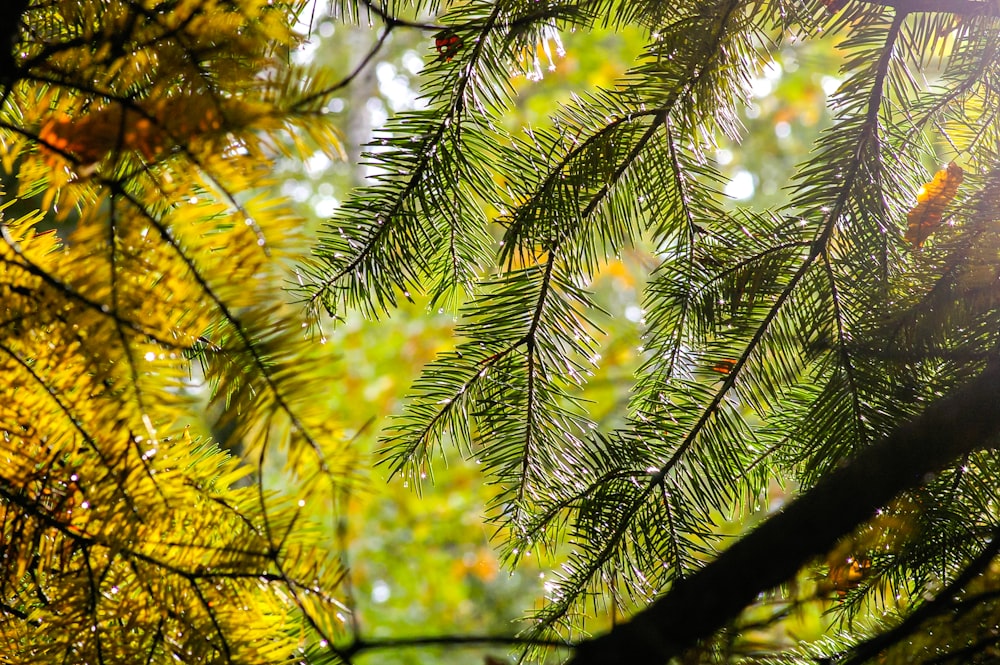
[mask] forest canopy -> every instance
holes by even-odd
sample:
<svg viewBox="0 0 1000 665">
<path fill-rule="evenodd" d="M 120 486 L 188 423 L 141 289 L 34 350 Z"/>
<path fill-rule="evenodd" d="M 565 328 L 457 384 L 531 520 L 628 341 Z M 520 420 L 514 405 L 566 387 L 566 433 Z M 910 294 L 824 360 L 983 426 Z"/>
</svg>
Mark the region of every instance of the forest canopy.
<svg viewBox="0 0 1000 665">
<path fill-rule="evenodd" d="M 533 1 L 17 0 L 0 8 L 0 356 L 4 398 L 0 403 L 0 654 L 9 663 L 307 663 L 496 661 L 503 651 L 523 662 L 967 663 L 998 658 L 1000 359 L 1000 8 L 980 0 Z M 288 171 L 331 172 L 346 160 L 354 187 L 313 221 L 288 199 Z M 384 107 L 370 77 L 395 84 L 397 106 L 361 152 L 351 120 Z M 444 561 L 452 580 L 422 593 L 381 579 L 432 576 Z M 444 548 L 411 555 L 403 544 L 434 531 Z M 448 490 L 465 512 L 451 524 L 434 500 Z M 403 402 L 381 397 L 413 368 Z M 422 608 L 418 624 L 399 619 L 394 603 Z M 406 498 L 377 495 L 383 477 Z M 438 521 L 422 524 L 418 505 L 432 505 Z M 521 620 L 508 622 L 511 601 L 520 601 Z M 515 585 L 525 572 L 545 582 Z"/>
</svg>

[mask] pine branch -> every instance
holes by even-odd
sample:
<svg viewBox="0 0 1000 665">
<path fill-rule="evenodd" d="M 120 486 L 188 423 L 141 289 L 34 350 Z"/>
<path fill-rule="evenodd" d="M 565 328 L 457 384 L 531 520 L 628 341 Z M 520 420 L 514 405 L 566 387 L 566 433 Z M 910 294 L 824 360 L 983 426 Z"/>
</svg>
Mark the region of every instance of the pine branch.
<svg viewBox="0 0 1000 665">
<path fill-rule="evenodd" d="M 921 606 L 898 625 L 852 648 L 846 660 L 838 661 L 838 665 L 862 665 L 892 646 L 899 643 L 920 629 L 922 622 L 930 618 L 954 611 L 958 606 L 957 597 L 964 592 L 964 587 L 984 572 L 1000 552 L 1000 529 L 994 528 L 991 539 L 981 553 L 953 580 L 936 594 L 934 598 Z M 983 598 L 974 598 L 973 600 L 983 600 Z"/>
<path fill-rule="evenodd" d="M 347 646 L 339 650 L 348 657 L 365 652 L 404 648 L 494 645 L 511 647 L 524 646 L 540 646 L 567 649 L 573 648 L 573 644 L 562 641 L 533 639 L 515 636 L 495 635 L 441 635 L 437 636 L 429 636 L 386 638 L 357 638 Z"/>
<path fill-rule="evenodd" d="M 830 297 L 836 329 L 836 345 L 839 363 L 847 382 L 846 388 L 851 400 L 851 407 L 854 432 L 858 440 L 867 440 L 869 433 L 865 421 L 864 411 L 860 396 L 861 390 L 850 346 L 850 335 L 846 329 L 846 315 L 837 283 L 837 276 L 828 254 L 824 253 L 822 260 L 830 291 Z"/>
<path fill-rule="evenodd" d="M 842 537 L 903 491 L 915 487 L 954 460 L 971 451 L 993 447 L 1000 432 L 1000 363 L 994 361 L 982 374 L 929 407 L 920 417 L 896 429 L 891 435 L 867 449 L 720 555 L 714 562 L 686 580 L 677 583 L 668 594 L 605 635 L 581 644 L 569 665 L 610 665 L 618 662 L 621 654 L 627 653 L 633 665 L 658 664 L 678 655 L 736 616 L 759 594 L 785 581 L 812 558 L 826 552 Z"/>
<path fill-rule="evenodd" d="M 603 227 L 626 222 L 618 214 L 595 220 L 609 196 L 643 190 L 644 182 L 621 184 L 630 170 L 656 183 L 683 179 L 680 170 L 654 174 L 644 170 L 640 157 L 678 167 L 673 143 L 657 152 L 652 150 L 654 137 L 661 128 L 669 139 L 674 122 L 687 137 L 716 122 L 721 126 L 735 100 L 732 70 L 749 66 L 749 57 L 738 48 L 754 34 L 755 23 L 742 15 L 740 3 L 720 3 L 717 7 L 695 6 L 671 22 L 669 36 L 651 47 L 649 74 L 657 76 L 659 85 L 643 89 L 637 85 L 628 90 L 654 109 L 616 112 L 604 127 L 581 144 L 576 141 L 518 212 L 518 217 L 504 241 L 508 252 L 516 245 L 540 244 L 545 250 L 595 255 L 585 242 L 592 224 L 606 237 L 612 234 Z M 706 529 L 700 528 L 689 506 L 676 506 L 666 485 L 700 505 L 721 504 L 728 487 L 717 479 L 726 461 L 712 463 L 713 479 L 710 483 L 695 469 L 680 469 L 680 458 L 700 435 L 711 440 L 715 423 L 733 416 L 721 402 L 731 383 L 713 406 L 703 412 L 694 402 L 687 404 L 701 416 L 688 441 L 660 474 L 663 457 L 650 451 L 663 449 L 663 442 L 641 442 L 641 437 L 626 435 L 634 445 L 620 449 L 621 456 L 598 457 L 609 441 L 594 436 L 583 446 L 567 452 L 566 456 L 581 467 L 580 480 L 597 473 L 608 481 L 552 490 L 549 505 L 542 505 L 542 514 L 554 516 L 564 507 L 572 507 L 573 543 L 580 548 L 572 554 L 550 604 L 533 615 L 535 634 L 552 627 L 566 615 L 583 592 L 598 586 L 604 573 L 617 578 L 619 570 L 635 570 L 626 592 L 636 598 L 654 594 L 663 582 L 664 571 L 682 569 L 683 553 L 665 554 L 658 531 L 663 521 L 677 526 L 680 533 L 701 535 Z M 602 169 L 592 184 L 571 171 L 566 176 L 580 182 L 572 198 L 550 185 L 579 155 L 585 157 L 591 140 L 612 128 L 621 127 L 620 136 L 611 143 L 614 161 L 603 159 L 589 172 Z M 688 205 L 696 205 L 702 213 L 711 208 L 712 193 L 705 187 L 690 204 L 685 191 L 673 198 L 656 224 L 678 223 L 689 239 L 695 234 Z M 692 41 L 688 36 L 695 25 L 712 36 Z M 585 274 L 588 265 L 576 258 L 573 269 Z M 696 164 L 691 180 L 711 169 Z M 661 507 L 654 494 L 660 488 L 667 500 Z M 565 220 L 550 211 L 568 207 Z M 685 386 L 695 393 L 705 389 L 693 382 Z M 538 533 L 539 523 L 529 525 L 529 533 Z M 665 482 L 666 473 L 675 471 L 677 477 Z M 539 206 L 542 199 L 553 199 L 553 204 Z M 665 237 L 677 231 L 657 229 Z M 679 431 L 676 422 L 663 428 Z M 684 548 L 693 551 L 700 546 L 691 543 Z M 663 196 L 662 192 L 648 192 L 652 198 Z M 648 470 L 629 474 L 627 468 Z M 718 458 L 725 459 L 728 450 L 723 449 Z M 633 483 L 617 482 L 631 476 Z M 683 538 L 673 538 L 675 548 Z M 621 232 L 630 241 L 633 234 Z"/>
<path fill-rule="evenodd" d="M 18 258 L 16 262 L 8 259 L 0 258 L 0 262 L 20 268 L 26 272 L 39 278 L 45 283 L 70 300 L 78 302 L 94 312 L 112 318 L 116 324 L 129 328 L 135 333 L 153 340 L 163 348 L 180 351 L 190 351 L 194 347 L 167 338 L 158 331 L 153 330 L 134 320 L 120 314 L 117 309 L 92 299 L 37 265 L 27 257 L 11 234 L 6 224 L 0 221 L 0 236 Z"/>
<path fill-rule="evenodd" d="M 165 245 L 173 250 L 205 297 L 214 304 L 223 320 L 231 326 L 251 360 L 253 365 L 281 411 L 287 415 L 295 430 L 315 454 L 319 470 L 326 475 L 329 471 L 323 450 L 317 437 L 292 406 L 282 386 L 276 378 L 259 344 L 253 339 L 251 331 L 212 286 L 191 255 L 185 251 L 171 232 L 169 227 L 132 194 L 125 190 L 120 182 L 108 181 L 104 183 L 113 194 L 122 198 L 155 229 Z"/>
</svg>

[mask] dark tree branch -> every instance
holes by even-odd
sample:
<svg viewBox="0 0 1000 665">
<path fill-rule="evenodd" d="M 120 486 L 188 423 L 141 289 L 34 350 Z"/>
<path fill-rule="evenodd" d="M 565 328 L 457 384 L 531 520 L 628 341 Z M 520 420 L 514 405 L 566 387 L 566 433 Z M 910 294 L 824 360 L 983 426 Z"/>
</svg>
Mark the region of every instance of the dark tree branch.
<svg viewBox="0 0 1000 665">
<path fill-rule="evenodd" d="M 433 31 L 443 30 L 446 26 L 435 23 L 405 20 L 388 12 L 386 8 L 377 4 L 371 0 L 362 0 L 362 3 L 370 14 L 373 14 L 380 18 L 389 28 L 398 27 L 412 28 L 420 30 Z"/>
<path fill-rule="evenodd" d="M 0 83 L 8 87 L 17 77 L 17 73 L 19 69 L 14 51 L 19 39 L 23 14 L 27 11 L 29 0 L 5 0 L 0 6 Z"/>
<path fill-rule="evenodd" d="M 994 362 L 980 375 L 931 405 L 921 416 L 895 430 L 893 434 L 869 447 L 720 555 L 716 560 L 688 579 L 677 583 L 665 596 L 608 633 L 580 644 L 570 665 L 609 665 L 620 662 L 625 653 L 632 665 L 657 665 L 684 651 L 738 615 L 759 594 L 787 580 L 809 560 L 828 551 L 838 539 L 860 525 L 901 492 L 921 484 L 952 461 L 969 452 L 991 446 L 1000 431 L 1000 363 Z"/>
<path fill-rule="evenodd" d="M 406 648 L 433 647 L 493 646 L 543 646 L 561 649 L 572 648 L 573 644 L 556 640 L 534 639 L 514 636 L 492 635 L 443 635 L 439 636 L 406 637 L 373 639 L 357 639 L 341 651 L 349 657 L 367 651 Z"/>
</svg>

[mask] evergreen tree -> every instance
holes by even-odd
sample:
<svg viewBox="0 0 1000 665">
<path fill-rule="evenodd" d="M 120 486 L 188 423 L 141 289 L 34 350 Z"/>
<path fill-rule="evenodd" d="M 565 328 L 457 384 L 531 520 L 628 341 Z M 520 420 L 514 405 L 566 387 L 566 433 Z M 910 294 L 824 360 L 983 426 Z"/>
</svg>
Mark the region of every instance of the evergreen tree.
<svg viewBox="0 0 1000 665">
<path fill-rule="evenodd" d="M 478 463 L 497 492 L 489 514 L 508 565 L 535 551 L 561 565 L 521 636 L 374 640 L 351 618 L 351 571 L 303 507 L 307 496 L 339 518 L 357 477 L 359 451 L 327 419 L 315 394 L 329 388 L 283 290 L 285 269 L 308 240 L 271 190 L 275 157 L 340 151 L 325 105 L 346 84 L 290 65 L 302 3 L 266 0 L 22 0 L 2 8 L 0 136 L 5 180 L 0 269 L 2 370 L 0 650 L 12 662 L 353 662 L 362 654 L 421 644 L 516 644 L 528 658 L 594 662 L 985 662 L 996 658 L 1000 474 L 993 450 L 1000 428 L 1000 363 L 997 357 L 1000 266 L 1000 9 L 977 0 L 714 1 L 512 0 L 340 2 L 340 15 L 380 26 L 374 54 L 394 30 L 421 31 L 434 41 L 421 109 L 397 115 L 373 145 L 374 183 L 359 190 L 326 226 L 292 288 L 317 326 L 356 309 L 375 318 L 418 296 L 460 313 L 456 345 L 428 365 L 384 439 L 383 464 L 417 486 L 450 447 Z M 833 124 L 795 174 L 784 205 L 765 211 L 728 208 L 714 146 L 739 139 L 750 83 L 778 45 L 834 36 L 845 55 L 843 82 L 832 100 Z M 504 121 L 517 101 L 510 74 L 534 64 L 561 32 L 599 27 L 643 29 L 648 45 L 627 76 L 611 89 L 583 90 L 544 126 L 512 134 Z M 623 426 L 598 427 L 584 397 L 602 346 L 592 282 L 609 258 L 646 246 L 658 260 L 646 284 L 644 352 Z M 193 372 L 205 376 L 233 431 L 227 442 L 238 457 L 190 434 Z M 785 627 L 811 608 L 833 608 L 840 619 L 820 639 L 755 642 L 753 634 Z M 733 540 L 723 537 L 723 516 L 752 514 L 775 482 L 795 488 L 789 504 Z M 265 478 L 280 465 L 294 478 L 295 490 L 274 491 Z"/>
</svg>

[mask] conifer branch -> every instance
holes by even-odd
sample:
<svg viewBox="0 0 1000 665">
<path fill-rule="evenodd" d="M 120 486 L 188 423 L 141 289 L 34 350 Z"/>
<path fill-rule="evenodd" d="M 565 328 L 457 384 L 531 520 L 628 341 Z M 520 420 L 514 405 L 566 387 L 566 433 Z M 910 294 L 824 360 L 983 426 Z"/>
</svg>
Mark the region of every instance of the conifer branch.
<svg viewBox="0 0 1000 665">
<path fill-rule="evenodd" d="M 934 598 L 921 605 L 896 626 L 851 648 L 846 658 L 838 661 L 838 665 L 862 665 L 919 630 L 923 622 L 933 617 L 957 610 L 967 600 L 973 606 L 996 595 L 997 591 L 990 594 L 979 594 L 972 598 L 958 600 L 968 584 L 983 573 L 1000 552 L 1000 528 L 994 528 L 980 554 L 973 560 L 949 583 L 936 594 Z"/>
<path fill-rule="evenodd" d="M 121 182 L 107 180 L 104 184 L 115 194 L 123 198 L 154 227 L 165 244 L 171 248 L 189 271 L 192 277 L 217 309 L 221 315 L 233 328 L 273 396 L 278 407 L 287 414 L 292 424 L 315 453 L 320 472 L 329 474 L 329 469 L 321 447 L 308 426 L 303 422 L 289 403 L 284 393 L 269 368 L 250 332 L 207 280 L 192 258 L 178 243 L 164 223 L 154 215 L 134 196 L 123 188 Z"/>
<path fill-rule="evenodd" d="M 756 325 L 755 329 L 720 386 L 706 405 L 700 409 L 700 413 L 666 461 L 657 464 L 658 470 L 643 487 L 626 499 L 627 503 L 620 510 L 623 519 L 601 537 L 601 545 L 588 555 L 586 562 L 577 572 L 576 579 L 589 579 L 614 556 L 628 532 L 630 524 L 657 487 L 665 486 L 672 471 L 681 463 L 697 440 L 702 436 L 724 402 L 725 397 L 737 384 L 743 369 L 764 345 L 770 330 L 785 310 L 794 293 L 813 269 L 818 259 L 825 255 L 838 223 L 846 213 L 855 187 L 863 174 L 863 165 L 859 156 L 837 186 L 835 202 L 825 214 L 816 237 L 808 245 L 809 250 L 799 267 L 769 305 L 766 313 Z M 881 106 L 882 92 L 902 18 L 897 16 L 882 47 L 880 58 L 874 65 L 871 88 L 867 94 L 862 112 L 863 122 L 858 130 L 861 144 L 878 143 L 878 111 Z M 546 623 L 552 620 L 546 616 Z"/>
<path fill-rule="evenodd" d="M 1000 429 L 1000 364 L 995 359 L 981 375 L 930 406 L 923 414 L 865 450 L 722 553 L 715 561 L 671 589 L 665 596 L 603 636 L 582 643 L 568 665 L 614 665 L 621 653 L 629 653 L 633 665 L 658 665 L 678 655 L 734 617 L 759 594 L 790 578 L 804 563 L 830 549 L 839 538 L 868 519 L 902 491 L 915 487 L 967 452 L 995 446 Z"/>
<path fill-rule="evenodd" d="M 668 119 L 672 113 L 680 111 L 698 85 L 709 78 L 713 66 L 719 66 L 717 49 L 733 27 L 730 23 L 739 8 L 739 3 L 732 2 L 726 4 L 719 17 L 713 16 L 714 34 L 700 46 L 706 49 L 707 62 L 692 58 L 678 88 L 669 92 L 660 106 L 652 111 L 641 111 L 624 117 L 627 121 L 651 115 L 651 121 L 629 150 L 620 164 L 615 165 L 607 184 L 602 185 L 592 197 L 580 215 L 585 219 L 592 215 L 655 135 L 661 125 L 669 130 Z M 673 465 L 672 461 L 658 471 L 635 493 L 625 498 L 616 513 L 623 517 L 601 536 L 600 543 L 573 571 L 558 601 L 538 612 L 536 624 L 531 628 L 535 633 L 549 628 L 568 611 L 571 603 L 620 550 L 634 520 L 655 489 L 663 484 L 667 472 Z M 714 408 L 708 408 L 703 413 L 698 425 L 689 434 L 689 441 L 693 440 L 700 429 L 714 413 Z M 675 455 L 677 461 L 689 445 L 682 445 Z M 728 379 L 735 381 L 738 365 Z M 721 395 L 729 388 L 724 388 L 720 393 L 716 407 L 721 403 Z M 565 235 L 556 241 L 557 245 L 564 242 Z M 777 305 L 772 312 L 776 313 L 781 307 Z M 550 251 L 550 259 L 555 250 L 554 246 Z M 607 479 L 618 477 L 612 473 Z M 558 173 L 561 169 L 556 169 L 551 173 Z M 532 206 L 524 206 L 530 212 Z M 562 505 L 571 505 L 574 500 Z"/>
<path fill-rule="evenodd" d="M 137 406 L 142 414 L 148 414 L 148 407 L 142 391 L 135 353 L 121 320 L 119 300 L 120 296 L 118 280 L 119 265 L 118 261 L 119 239 L 117 227 L 118 222 L 116 209 L 112 205 L 109 212 L 108 234 L 109 268 L 109 288 L 111 300 L 111 310 L 119 343 L 130 374 L 131 384 Z M 137 455 L 144 472 L 165 504 L 169 506 L 169 501 L 157 482 L 144 455 L 139 451 L 137 439 L 130 430 L 128 434 L 130 442 L 135 446 Z"/>
<path fill-rule="evenodd" d="M 116 309 L 105 304 L 95 301 L 34 263 L 21 250 L 20 246 L 12 237 L 6 224 L 0 221 L 0 235 L 18 258 L 18 263 L 1 257 L 0 261 L 22 269 L 26 272 L 39 278 L 48 285 L 70 299 L 80 303 L 89 309 L 111 319 L 120 325 L 126 326 L 134 332 L 154 341 L 163 348 L 180 351 L 192 351 L 194 346 L 180 344 L 163 336 L 159 332 L 149 328 L 134 320 L 123 316 Z"/>
<path fill-rule="evenodd" d="M 571 642 L 505 635 L 442 635 L 431 636 L 388 638 L 363 638 L 359 637 L 339 651 L 347 657 L 370 651 L 403 648 L 436 647 L 450 647 L 492 645 L 512 647 L 538 646 L 562 649 L 572 649 L 575 645 Z"/>
<path fill-rule="evenodd" d="M 88 447 L 95 452 L 110 477 L 116 465 L 99 444 L 93 433 L 89 431 L 72 405 L 66 402 L 62 394 L 43 377 L 39 375 L 31 361 L 6 344 L 0 342 L 0 351 L 12 360 L 40 387 L 62 415 L 79 434 Z M 118 484 L 116 488 L 124 501 L 135 511 L 135 503 L 127 490 L 122 484 Z"/>
<path fill-rule="evenodd" d="M 867 429 L 862 408 L 860 396 L 860 390 L 849 345 L 849 339 L 844 320 L 846 316 L 837 284 L 837 278 L 828 253 L 824 252 L 822 256 L 823 265 L 828 284 L 833 311 L 832 313 L 836 330 L 836 345 L 839 362 L 845 374 L 847 381 L 847 389 L 850 395 L 855 432 L 859 441 L 867 440 Z"/>
<path fill-rule="evenodd" d="M 673 127 L 668 119 L 664 126 L 664 138 L 668 147 L 670 159 L 670 168 L 674 178 L 676 188 L 682 193 L 679 198 L 682 217 L 685 223 L 684 228 L 684 260 L 687 265 L 693 265 L 695 258 L 695 244 L 699 229 L 695 223 L 696 216 L 689 200 L 684 175 L 684 170 L 681 162 Z M 671 347 L 670 358 L 665 367 L 664 375 L 669 377 L 674 375 L 678 358 L 682 347 L 682 340 L 684 325 L 689 315 L 693 298 L 687 297 L 684 301 L 678 317 L 679 321 L 674 337 L 669 341 Z"/>
<path fill-rule="evenodd" d="M 451 137 L 457 143 L 462 127 L 462 117 L 466 109 L 467 96 L 474 85 L 475 75 L 491 32 L 499 19 L 503 7 L 502 3 L 495 3 L 479 30 L 471 52 L 463 64 L 454 86 L 447 90 L 450 96 L 446 110 L 433 116 L 433 129 L 420 140 L 419 152 L 411 155 L 416 161 L 409 173 L 398 175 L 404 181 L 393 190 L 391 200 L 385 201 L 385 196 L 374 213 L 375 221 L 374 228 L 367 230 L 358 249 L 356 241 L 350 243 L 353 254 L 344 261 L 331 264 L 332 273 L 321 276 L 318 282 L 310 287 L 311 292 L 305 303 L 307 311 L 314 313 L 322 302 L 336 302 L 331 294 L 342 280 L 354 277 L 363 281 L 372 278 L 356 276 L 377 253 L 381 244 L 401 227 L 414 226 L 410 231 L 422 235 L 425 245 L 432 246 L 433 242 L 421 223 L 404 219 L 404 212 L 411 201 L 419 197 L 431 178 L 436 162 L 434 156 Z M 419 280 L 418 276 L 427 272 L 427 254 L 405 247 L 393 247 L 392 252 L 408 254 L 400 265 L 384 267 L 403 271 L 398 274 L 396 287 L 404 290 Z M 332 315 L 336 308 L 328 304 L 327 309 Z M 407 146 L 403 151 L 412 153 L 414 148 Z M 458 183 L 448 182 L 447 187 L 455 187 Z M 394 261 L 400 262 L 398 255 Z"/>
</svg>

